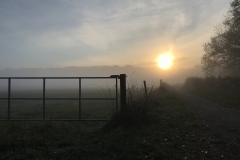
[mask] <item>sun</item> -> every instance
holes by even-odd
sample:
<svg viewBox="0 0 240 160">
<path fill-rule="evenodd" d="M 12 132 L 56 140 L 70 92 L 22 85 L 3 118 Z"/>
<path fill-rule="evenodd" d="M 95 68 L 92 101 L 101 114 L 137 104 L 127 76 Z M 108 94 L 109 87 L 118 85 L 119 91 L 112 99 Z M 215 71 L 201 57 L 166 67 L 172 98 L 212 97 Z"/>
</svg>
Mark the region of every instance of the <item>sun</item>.
<svg viewBox="0 0 240 160">
<path fill-rule="evenodd" d="M 170 68 L 172 66 L 173 62 L 172 63 L 173 57 L 169 54 L 162 54 L 164 55 L 160 55 L 157 59 L 157 63 L 158 67 L 164 70 L 166 70 Z"/>
</svg>

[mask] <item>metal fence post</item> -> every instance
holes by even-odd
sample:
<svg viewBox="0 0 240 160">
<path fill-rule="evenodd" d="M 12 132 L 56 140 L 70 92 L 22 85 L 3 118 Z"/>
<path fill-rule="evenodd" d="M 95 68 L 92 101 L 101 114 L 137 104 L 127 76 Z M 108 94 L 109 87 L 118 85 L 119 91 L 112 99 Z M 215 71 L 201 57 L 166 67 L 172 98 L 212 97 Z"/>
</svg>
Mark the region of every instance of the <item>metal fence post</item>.
<svg viewBox="0 0 240 160">
<path fill-rule="evenodd" d="M 79 120 L 81 120 L 81 113 L 82 115 L 81 110 L 82 106 L 81 101 L 82 97 L 81 92 L 81 78 L 79 78 Z"/>
<path fill-rule="evenodd" d="M 127 104 L 126 99 L 126 74 L 120 74 L 120 78 L 119 76 L 120 80 L 120 97 L 121 103 L 120 101 L 121 107 L 121 109 L 119 109 L 123 112 L 125 112 Z"/>
<path fill-rule="evenodd" d="M 116 112 L 118 112 L 118 77 L 116 77 Z"/>
<path fill-rule="evenodd" d="M 45 84 L 46 79 L 44 77 L 43 79 L 43 120 L 45 120 L 45 97 L 46 99 L 45 92 L 45 87 L 46 89 Z"/>
<path fill-rule="evenodd" d="M 10 120 L 10 110 L 11 96 L 11 78 L 8 78 L 8 120 Z"/>
</svg>

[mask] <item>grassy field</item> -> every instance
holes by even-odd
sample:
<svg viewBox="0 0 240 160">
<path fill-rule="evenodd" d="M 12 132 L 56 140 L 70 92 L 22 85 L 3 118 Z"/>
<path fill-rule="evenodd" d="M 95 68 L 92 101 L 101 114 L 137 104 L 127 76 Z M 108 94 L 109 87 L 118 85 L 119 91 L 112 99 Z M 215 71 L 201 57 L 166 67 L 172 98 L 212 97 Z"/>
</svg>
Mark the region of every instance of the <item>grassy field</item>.
<svg viewBox="0 0 240 160">
<path fill-rule="evenodd" d="M 207 99 L 225 107 L 231 108 L 240 109 L 240 78 L 236 77 L 215 78 L 213 77 L 206 78 L 190 77 L 191 78 L 187 78 L 183 86 L 183 89 L 192 94 L 194 94 Z"/>
<path fill-rule="evenodd" d="M 148 100 L 148 107 L 143 117 L 137 119 L 131 124 L 132 116 L 137 117 L 143 112 L 139 112 L 139 108 L 144 107 L 142 101 L 136 99 L 139 103 L 132 102 L 129 104 L 138 106 L 139 107 L 127 106 L 134 109 L 124 122 L 129 122 L 129 126 L 120 124 L 113 127 L 105 127 L 114 120 L 107 122 L 56 122 L 52 121 L 44 122 L 1 122 L 0 139 L 0 159 L 14 160 L 19 159 L 71 159 L 94 160 L 98 159 L 107 160 L 117 159 L 122 160 L 145 159 L 149 160 L 172 159 L 240 159 L 239 148 L 228 148 L 220 134 L 209 135 L 206 131 L 209 130 L 206 125 L 201 116 L 183 102 L 176 92 L 168 86 L 163 88 L 154 90 L 151 96 Z M 145 117 L 148 121 L 143 121 Z"/>
<path fill-rule="evenodd" d="M 79 100 L 45 100 L 45 118 L 49 120 L 60 119 L 79 119 Z M 81 119 L 109 119 L 116 110 L 116 100 L 81 100 Z M 43 116 L 43 100 L 11 100 L 11 108 L 10 115 L 11 119 L 36 119 L 41 120 Z M 82 98 L 115 98 L 115 90 L 82 90 Z M 46 90 L 46 98 L 78 98 L 78 90 L 69 90 L 63 89 L 65 90 Z M 38 90 L 29 90 L 25 91 L 13 91 L 11 95 L 12 98 L 42 98 L 43 96 L 42 91 Z M 0 119 L 7 119 L 8 100 L 0 100 Z M 5 92 L 0 94 L 3 98 L 7 98 L 7 93 Z"/>
</svg>

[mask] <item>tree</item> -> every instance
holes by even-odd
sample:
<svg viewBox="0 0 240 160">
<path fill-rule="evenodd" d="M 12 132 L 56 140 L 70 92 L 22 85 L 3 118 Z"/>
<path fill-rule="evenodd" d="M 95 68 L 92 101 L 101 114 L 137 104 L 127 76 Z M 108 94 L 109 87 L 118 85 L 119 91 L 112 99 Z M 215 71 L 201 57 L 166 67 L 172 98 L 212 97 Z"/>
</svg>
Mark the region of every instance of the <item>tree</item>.
<svg viewBox="0 0 240 160">
<path fill-rule="evenodd" d="M 203 45 L 205 53 L 202 58 L 203 70 L 206 76 L 240 76 L 240 0 L 234 0 L 234 1 L 230 3 L 230 9 L 228 12 L 228 14 L 222 24 L 215 27 L 215 36 L 211 37 L 210 42 L 206 43 Z"/>
</svg>

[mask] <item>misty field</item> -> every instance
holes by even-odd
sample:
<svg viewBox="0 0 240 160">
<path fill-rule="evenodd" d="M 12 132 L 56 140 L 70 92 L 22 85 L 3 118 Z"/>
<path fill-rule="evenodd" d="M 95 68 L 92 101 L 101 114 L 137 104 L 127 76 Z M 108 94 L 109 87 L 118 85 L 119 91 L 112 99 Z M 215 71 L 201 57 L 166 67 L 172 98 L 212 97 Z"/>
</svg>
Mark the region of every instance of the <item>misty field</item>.
<svg viewBox="0 0 240 160">
<path fill-rule="evenodd" d="M 58 119 L 69 120 L 79 120 L 79 100 L 45 100 L 45 120 L 54 120 Z M 43 100 L 41 99 L 39 100 L 11 100 L 11 105 L 10 116 L 11 120 L 18 119 L 22 120 L 25 119 L 27 120 L 31 119 L 42 120 L 43 116 Z M 116 112 L 116 100 L 81 100 L 81 119 L 109 119 L 113 112 Z M 69 89 L 55 90 L 46 90 L 46 98 L 78 98 L 79 95 L 78 90 Z M 115 98 L 114 90 L 96 90 L 92 89 L 86 90 L 82 90 L 82 98 Z M 43 98 L 43 93 L 39 90 L 26 90 L 28 91 L 21 90 L 16 91 L 12 91 L 11 98 Z M 8 111 L 8 100 L 0 100 L 0 119 L 7 119 Z M 0 92 L 1 98 L 7 98 L 7 92 Z"/>
<path fill-rule="evenodd" d="M 25 159 L 62 159 L 103 160 L 122 159 L 127 160 L 140 159 L 152 160 L 171 159 L 240 159 L 239 151 L 240 135 L 238 128 L 226 128 L 229 124 L 222 125 L 217 117 L 213 122 L 214 116 L 198 110 L 183 100 L 182 96 L 175 89 L 167 85 L 165 85 L 160 88 L 154 89 L 147 99 L 142 98 L 142 91 L 138 94 L 135 93 L 128 98 L 128 106 L 126 115 L 116 114 L 110 115 L 115 109 L 114 105 L 98 105 L 98 101 L 88 105 L 86 101 L 86 107 L 83 111 L 83 116 L 101 116 L 111 117 L 109 121 L 84 121 L 80 122 L 38 121 L 31 122 L 27 121 L 10 121 L 0 122 L 0 159 L 6 160 Z M 74 101 L 60 102 L 54 102 L 49 101 L 47 107 L 53 107 L 65 109 L 72 113 L 71 107 L 74 107 Z M 55 113 L 48 112 L 48 118 L 62 116 L 68 118 L 70 113 L 66 112 L 62 114 L 61 109 L 58 109 L 59 113 Z M 71 96 L 78 95 L 76 91 L 74 95 L 69 93 L 65 95 Z M 92 91 L 85 94 L 92 97 Z M 58 92 L 53 92 L 57 96 L 62 95 Z M 33 106 L 37 105 L 33 101 Z M 16 113 L 16 117 L 21 115 Z M 107 109 L 104 111 L 99 109 Z"/>
</svg>

